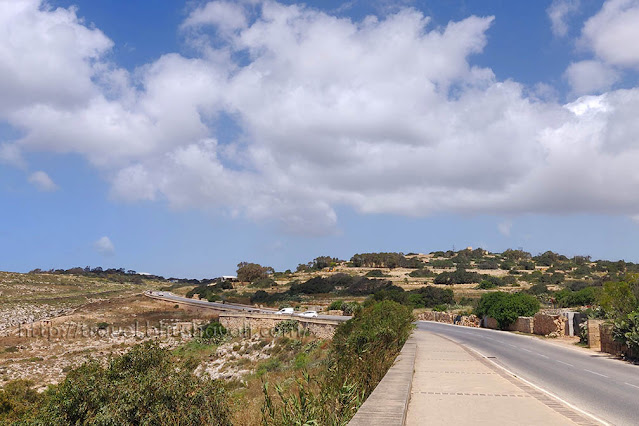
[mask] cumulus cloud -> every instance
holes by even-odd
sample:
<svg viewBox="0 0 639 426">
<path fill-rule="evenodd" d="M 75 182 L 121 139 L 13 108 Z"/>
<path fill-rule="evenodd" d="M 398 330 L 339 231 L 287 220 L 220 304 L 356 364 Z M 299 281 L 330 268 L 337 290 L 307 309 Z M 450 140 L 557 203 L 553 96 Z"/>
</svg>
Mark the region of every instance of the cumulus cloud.
<svg viewBox="0 0 639 426">
<path fill-rule="evenodd" d="M 95 241 L 93 245 L 95 250 L 100 254 L 104 256 L 111 256 L 115 254 L 115 248 L 112 242 L 109 237 L 104 236 Z"/>
<path fill-rule="evenodd" d="M 244 28 L 248 25 L 244 8 L 240 4 L 223 1 L 212 1 L 192 11 L 182 25 L 182 28 L 199 27 L 209 25 L 217 27 L 223 32 L 227 32 Z"/>
<path fill-rule="evenodd" d="M 0 0 L 0 45 L 4 46 L 0 82 L 19 80 L 19 70 L 37 60 L 38 53 L 50 49 L 59 62 L 41 67 L 39 81 L 47 81 L 49 73 L 61 86 L 44 88 L 35 81 L 21 86 L 26 95 L 0 99 L 0 116 L 25 135 L 10 143 L 14 150 L 73 152 L 83 155 L 112 181 L 111 196 L 125 200 L 165 200 L 175 208 L 208 209 L 282 225 L 289 231 L 311 234 L 332 232 L 338 222 L 335 206 L 347 206 L 364 213 L 388 213 L 417 216 L 444 211 L 511 214 L 527 212 L 589 212 L 639 215 L 639 199 L 635 196 L 639 175 L 634 170 L 639 158 L 639 127 L 635 118 L 639 105 L 639 89 L 621 90 L 579 98 L 567 105 L 557 103 L 550 87 L 540 85 L 532 91 L 513 80 L 499 81 L 490 69 L 471 65 L 473 55 L 481 54 L 494 17 L 469 17 L 437 28 L 420 11 L 404 8 L 380 18 L 372 16 L 356 21 L 306 7 L 266 1 L 256 6 L 212 1 L 191 13 L 184 24 L 200 55 L 188 58 L 172 52 L 129 73 L 107 59 L 112 43 L 100 30 L 87 28 L 72 9 L 47 10 L 37 1 L 12 2 Z M 566 74 L 578 94 L 608 88 L 614 77 L 601 71 L 616 65 L 603 59 L 599 75 L 596 64 L 575 63 Z M 222 115 L 233 120 L 240 130 L 237 140 L 218 143 L 217 131 Z M 210 34 L 210 25 L 224 34 L 213 42 L 197 34 Z M 66 79 L 81 82 L 65 96 Z M 7 27 L 16 43 L 6 44 Z M 583 81 L 600 77 L 593 87 Z M 67 70 L 59 77 L 58 68 Z"/>
<path fill-rule="evenodd" d="M 620 76 L 619 72 L 607 65 L 596 60 L 585 60 L 578 62 L 572 63 L 567 69 L 564 74 L 568 81 L 572 89 L 572 93 L 577 95 L 592 94 L 601 92 L 609 89 L 613 84 L 619 80 Z"/>
<path fill-rule="evenodd" d="M 567 18 L 579 10 L 580 2 L 579 0 L 554 0 L 546 11 L 551 21 L 551 28 L 554 35 L 559 37 L 563 37 L 567 34 L 568 30 Z"/>
<path fill-rule="evenodd" d="M 51 192 L 55 191 L 59 188 L 57 184 L 43 171 L 36 171 L 29 175 L 28 181 L 33 185 L 39 190 L 45 192 Z"/>
<path fill-rule="evenodd" d="M 639 69 L 639 29 L 639 0 L 607 0 L 600 11 L 586 22 L 582 30 L 581 43 L 592 50 L 600 59 L 612 65 Z"/>
</svg>

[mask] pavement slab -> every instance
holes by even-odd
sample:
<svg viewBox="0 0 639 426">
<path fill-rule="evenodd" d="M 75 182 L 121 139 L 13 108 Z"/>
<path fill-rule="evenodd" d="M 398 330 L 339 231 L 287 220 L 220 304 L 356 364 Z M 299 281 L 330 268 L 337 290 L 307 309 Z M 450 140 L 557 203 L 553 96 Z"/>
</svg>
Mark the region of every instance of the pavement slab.
<svg viewBox="0 0 639 426">
<path fill-rule="evenodd" d="M 412 385 L 406 420 L 406 425 L 439 425 L 464 424 L 481 425 L 485 424 L 498 425 L 593 425 L 592 421 L 559 402 L 500 369 L 476 353 L 446 338 L 421 330 L 415 330 L 412 339 L 417 348 Z"/>
</svg>

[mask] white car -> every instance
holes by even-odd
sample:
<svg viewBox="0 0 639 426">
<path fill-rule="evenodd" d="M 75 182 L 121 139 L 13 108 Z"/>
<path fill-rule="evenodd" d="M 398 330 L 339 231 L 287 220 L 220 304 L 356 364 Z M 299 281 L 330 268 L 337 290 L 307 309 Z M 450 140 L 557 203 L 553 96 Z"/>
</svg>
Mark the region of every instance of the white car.
<svg viewBox="0 0 639 426">
<path fill-rule="evenodd" d="M 315 311 L 306 311 L 304 312 L 299 314 L 299 316 L 311 318 L 313 318 L 318 316 L 318 313 Z"/>
<path fill-rule="evenodd" d="M 276 312 L 275 313 L 275 314 L 280 315 L 290 315 L 294 314 L 294 308 L 283 308 Z"/>
</svg>

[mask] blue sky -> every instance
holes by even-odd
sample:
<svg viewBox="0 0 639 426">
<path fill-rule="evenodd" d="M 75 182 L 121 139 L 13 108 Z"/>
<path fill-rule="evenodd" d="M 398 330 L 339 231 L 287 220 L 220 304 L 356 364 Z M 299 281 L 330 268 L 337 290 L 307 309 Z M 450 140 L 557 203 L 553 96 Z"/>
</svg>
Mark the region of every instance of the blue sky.
<svg viewBox="0 0 639 426">
<path fill-rule="evenodd" d="M 380 251 L 426 252 L 471 246 L 497 251 L 520 246 L 534 253 L 548 250 L 636 262 L 639 235 L 636 161 L 639 157 L 639 131 L 634 118 L 639 111 L 637 23 L 639 1 L 627 0 L 384 2 L 184 2 L 76 1 L 0 0 L 0 44 L 9 47 L 0 56 L 0 225 L 0 270 L 22 271 L 79 266 L 121 267 L 170 276 L 207 277 L 231 274 L 239 261 L 254 261 L 283 270 L 325 254 L 347 259 L 356 252 Z"/>
</svg>

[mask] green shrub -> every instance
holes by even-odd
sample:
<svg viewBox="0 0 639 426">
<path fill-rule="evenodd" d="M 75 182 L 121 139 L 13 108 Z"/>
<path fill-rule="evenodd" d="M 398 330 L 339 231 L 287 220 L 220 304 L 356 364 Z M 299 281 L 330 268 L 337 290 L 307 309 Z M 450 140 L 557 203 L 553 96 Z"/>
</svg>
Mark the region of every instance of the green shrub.
<svg viewBox="0 0 639 426">
<path fill-rule="evenodd" d="M 441 304 L 433 307 L 433 311 L 440 312 L 446 312 L 448 307 L 445 305 Z"/>
<path fill-rule="evenodd" d="M 601 288 L 595 287 L 586 287 L 574 292 L 568 288 L 563 289 L 555 293 L 555 299 L 557 304 L 561 307 L 572 307 L 593 305 L 596 301 L 601 290 Z"/>
<path fill-rule="evenodd" d="M 615 321 L 613 329 L 613 336 L 616 341 L 623 343 L 630 349 L 634 357 L 639 357 L 639 311 L 635 311 L 630 313 L 624 318 Z"/>
<path fill-rule="evenodd" d="M 194 365 L 176 360 L 168 350 L 162 348 L 156 343 L 147 342 L 132 348 L 128 353 L 111 359 L 105 368 L 97 361 L 90 361 L 71 371 L 62 383 L 46 394 L 46 400 L 35 416 L 34 424 L 167 424 L 196 425 L 205 424 L 230 425 L 230 413 L 225 392 L 221 383 L 204 377 L 200 378 L 193 374 Z"/>
<path fill-rule="evenodd" d="M 482 280 L 477 287 L 477 289 L 491 289 L 497 287 L 497 283 L 496 285 L 494 282 L 487 280 Z"/>
<path fill-rule="evenodd" d="M 443 272 L 436 276 L 434 280 L 435 284 L 456 284 L 479 283 L 481 280 L 481 275 L 475 272 L 469 272 L 462 269 L 459 269 L 453 272 Z"/>
<path fill-rule="evenodd" d="M 374 269 L 374 270 L 369 271 L 364 275 L 367 277 L 383 277 L 388 276 L 384 274 L 382 270 L 378 269 Z"/>
<path fill-rule="evenodd" d="M 500 328 L 504 329 L 516 321 L 519 316 L 531 316 L 538 312 L 540 307 L 539 301 L 533 296 L 523 293 L 516 293 L 495 292 L 482 295 L 475 312 L 480 317 L 488 316 L 494 318 L 498 323 Z"/>
<path fill-rule="evenodd" d="M 328 308 L 330 310 L 341 310 L 343 309 L 344 301 L 342 300 L 336 300 L 331 303 Z"/>
<path fill-rule="evenodd" d="M 275 326 L 274 330 L 276 335 L 280 335 L 289 334 L 300 329 L 299 322 L 300 321 L 291 319 L 280 322 Z"/>
<path fill-rule="evenodd" d="M 435 275 L 432 271 L 426 268 L 422 268 L 424 269 L 417 269 L 410 272 L 409 275 L 410 277 L 419 278 L 431 277 Z"/>
<path fill-rule="evenodd" d="M 382 301 L 363 310 L 350 320 L 338 326 L 332 342 L 326 370 L 315 378 L 305 373 L 295 381 L 295 393 L 286 394 L 281 386 L 275 386 L 275 395 L 270 392 L 268 382 L 264 384 L 263 424 L 268 425 L 342 425 L 347 423 L 364 400 L 372 391 L 391 365 L 411 332 L 413 317 L 410 309 L 391 301 Z M 304 359 L 296 359 L 294 364 L 304 364 Z"/>
<path fill-rule="evenodd" d="M 267 277 L 256 280 L 249 285 L 249 287 L 254 288 L 265 288 L 276 287 L 277 283 L 272 279 L 268 277 Z"/>
<path fill-rule="evenodd" d="M 43 399 L 44 395 L 39 393 L 33 389 L 33 382 L 24 380 L 14 380 L 6 383 L 0 390 L 0 424 L 10 424 L 24 418 L 30 413 L 37 409 Z"/>
<path fill-rule="evenodd" d="M 218 343 L 223 341 L 227 334 L 227 330 L 218 320 L 214 320 L 201 328 L 202 332 L 202 338 L 211 342 Z"/>
</svg>

